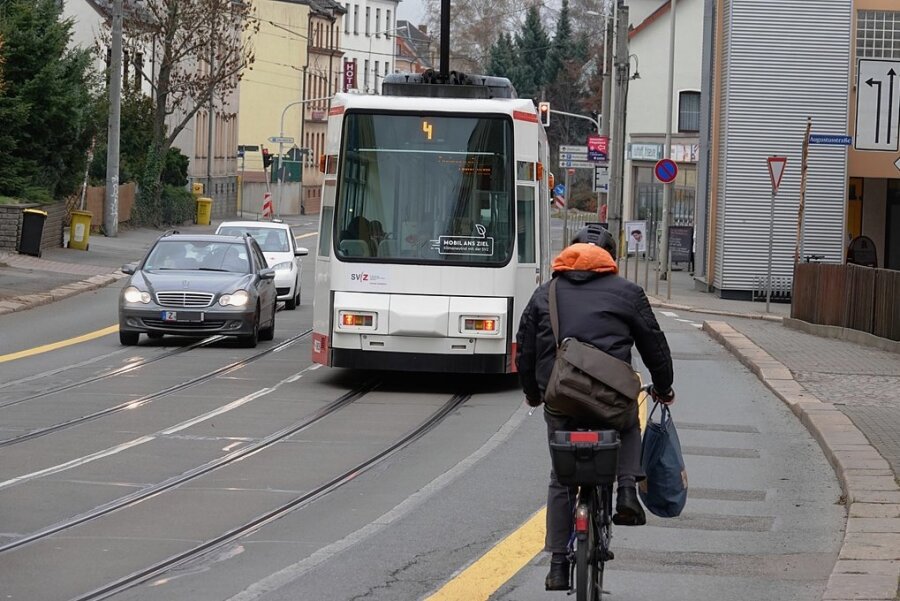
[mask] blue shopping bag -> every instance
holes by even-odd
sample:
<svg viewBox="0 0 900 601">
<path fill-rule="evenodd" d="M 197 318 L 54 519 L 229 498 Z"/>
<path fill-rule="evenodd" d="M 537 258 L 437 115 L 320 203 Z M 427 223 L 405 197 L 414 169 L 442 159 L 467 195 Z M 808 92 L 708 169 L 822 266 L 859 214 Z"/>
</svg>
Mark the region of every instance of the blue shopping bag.
<svg viewBox="0 0 900 601">
<path fill-rule="evenodd" d="M 650 413 L 642 442 L 642 468 L 646 475 L 646 479 L 639 483 L 639 493 L 644 506 L 653 514 L 660 517 L 677 517 L 682 511 L 687 501 L 688 481 L 679 438 L 668 406 L 656 403 Z M 652 421 L 657 408 L 661 408 L 660 422 Z"/>
</svg>

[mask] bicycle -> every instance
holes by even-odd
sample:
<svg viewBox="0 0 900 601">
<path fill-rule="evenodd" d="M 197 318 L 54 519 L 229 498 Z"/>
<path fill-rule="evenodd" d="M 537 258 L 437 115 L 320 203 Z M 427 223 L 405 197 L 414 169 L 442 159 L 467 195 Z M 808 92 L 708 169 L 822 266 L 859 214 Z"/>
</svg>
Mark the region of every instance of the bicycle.
<svg viewBox="0 0 900 601">
<path fill-rule="evenodd" d="M 550 445 L 554 470 L 561 484 L 579 487 L 574 510 L 575 526 L 569 542 L 570 582 L 577 601 L 601 601 L 603 594 L 603 579 L 605 563 L 613 559 L 614 555 L 610 548 L 613 510 L 612 500 L 620 442 L 618 432 L 614 430 L 592 431 L 557 431 Z"/>
</svg>

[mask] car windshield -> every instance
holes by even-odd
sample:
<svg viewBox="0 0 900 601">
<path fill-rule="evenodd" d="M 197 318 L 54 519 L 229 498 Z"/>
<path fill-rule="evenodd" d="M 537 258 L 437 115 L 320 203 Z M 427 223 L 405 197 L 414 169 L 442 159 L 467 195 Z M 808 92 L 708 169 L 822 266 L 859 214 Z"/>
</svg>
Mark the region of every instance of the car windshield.
<svg viewBox="0 0 900 601">
<path fill-rule="evenodd" d="M 244 226 L 221 226 L 216 233 L 223 235 L 242 236 L 245 234 L 249 234 L 257 241 L 264 252 L 290 252 L 289 242 L 286 229 L 275 228 Z"/>
<path fill-rule="evenodd" d="M 196 241 L 174 240 L 163 240 L 156 244 L 148 256 L 143 267 L 146 270 L 196 270 L 246 273 L 250 271 L 250 265 L 245 244 L 237 242 Z"/>
</svg>

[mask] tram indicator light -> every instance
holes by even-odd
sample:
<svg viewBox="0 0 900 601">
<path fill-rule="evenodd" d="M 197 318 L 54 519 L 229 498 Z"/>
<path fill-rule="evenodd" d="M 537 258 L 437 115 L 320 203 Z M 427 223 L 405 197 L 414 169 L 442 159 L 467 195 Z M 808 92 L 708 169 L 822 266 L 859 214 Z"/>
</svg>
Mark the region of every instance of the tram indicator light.
<svg viewBox="0 0 900 601">
<path fill-rule="evenodd" d="M 497 321 L 493 319 L 464 319 L 464 328 L 469 331 L 484 332 L 492 332 L 496 331 Z"/>
<path fill-rule="evenodd" d="M 542 101 L 544 102 L 539 102 L 538 108 L 539 120 L 544 127 L 548 127 L 550 124 L 550 102 Z"/>
<path fill-rule="evenodd" d="M 345 312 L 340 312 L 340 321 L 342 326 L 349 327 L 374 327 L 374 316 L 371 314 L 365 314 Z"/>
</svg>

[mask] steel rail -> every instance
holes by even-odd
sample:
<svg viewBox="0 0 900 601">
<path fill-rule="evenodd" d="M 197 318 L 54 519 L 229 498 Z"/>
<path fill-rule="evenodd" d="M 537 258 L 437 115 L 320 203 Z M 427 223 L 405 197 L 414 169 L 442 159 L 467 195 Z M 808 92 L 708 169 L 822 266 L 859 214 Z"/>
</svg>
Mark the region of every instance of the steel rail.
<svg viewBox="0 0 900 601">
<path fill-rule="evenodd" d="M 190 549 L 172 556 L 73 599 L 70 601 L 99 601 L 123 592 L 211 551 L 239 539 L 292 512 L 307 506 L 355 479 L 397 452 L 408 446 L 425 435 L 470 398 L 472 394 L 456 394 L 439 409 L 417 427 L 382 451 L 316 488 L 290 501 L 216 537 L 208 540 Z"/>
<path fill-rule="evenodd" d="M 275 346 L 257 352 L 252 355 L 188 380 L 159 391 L 134 400 L 123 402 L 118 405 L 60 423 L 31 431 L 25 434 L 0 441 L 0 448 L 17 444 L 109 415 L 128 409 L 134 409 L 158 399 L 189 388 L 219 376 L 241 368 L 267 355 L 281 350 L 293 344 L 302 338 L 309 335 L 313 330 L 308 329 L 285 340 Z"/>
</svg>

